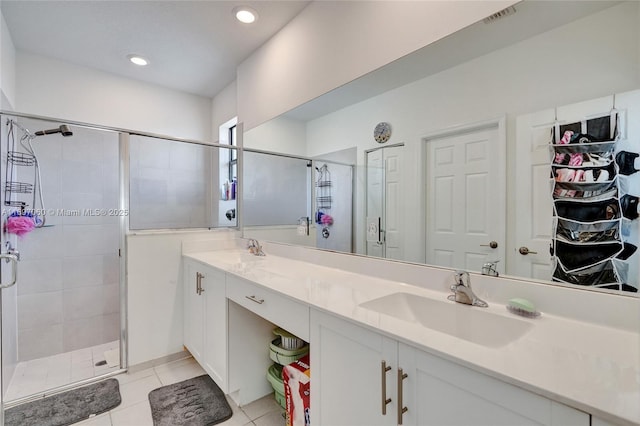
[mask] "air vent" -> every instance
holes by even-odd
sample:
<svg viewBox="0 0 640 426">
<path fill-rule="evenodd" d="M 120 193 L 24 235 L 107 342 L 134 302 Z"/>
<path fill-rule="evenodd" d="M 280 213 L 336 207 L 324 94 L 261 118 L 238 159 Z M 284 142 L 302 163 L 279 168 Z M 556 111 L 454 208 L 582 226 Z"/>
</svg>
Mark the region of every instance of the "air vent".
<svg viewBox="0 0 640 426">
<path fill-rule="evenodd" d="M 506 8 L 491 15 L 483 20 L 484 24 L 489 24 L 495 22 L 495 21 L 506 17 L 514 14 L 516 11 L 515 7 L 511 6 L 507 8 Z"/>
</svg>

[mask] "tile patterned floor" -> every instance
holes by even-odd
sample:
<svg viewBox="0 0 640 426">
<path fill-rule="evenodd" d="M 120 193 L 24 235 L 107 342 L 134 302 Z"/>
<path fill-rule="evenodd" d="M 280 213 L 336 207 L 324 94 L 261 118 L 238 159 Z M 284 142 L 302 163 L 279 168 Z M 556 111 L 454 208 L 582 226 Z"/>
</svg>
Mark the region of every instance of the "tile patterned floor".
<svg viewBox="0 0 640 426">
<path fill-rule="evenodd" d="M 111 368 L 107 365 L 96 366 L 95 364 L 105 360 L 104 352 L 119 348 L 119 342 L 115 341 L 96 346 L 43 358 L 36 359 L 19 363 L 8 387 L 4 400 L 9 401 L 32 395 L 36 393 L 100 375 L 120 368 L 118 367 Z"/>
<path fill-rule="evenodd" d="M 148 400 L 148 394 L 151 390 L 195 377 L 206 373 L 192 357 L 161 365 L 131 374 L 123 374 L 116 376 L 120 383 L 122 402 L 118 407 L 106 413 L 76 424 L 80 426 L 153 426 L 150 406 Z M 233 410 L 233 415 L 228 421 L 219 424 L 225 426 L 283 426 L 285 422 L 282 408 L 277 404 L 272 396 L 268 396 L 242 407 L 238 407 L 231 399 L 227 398 Z"/>
</svg>

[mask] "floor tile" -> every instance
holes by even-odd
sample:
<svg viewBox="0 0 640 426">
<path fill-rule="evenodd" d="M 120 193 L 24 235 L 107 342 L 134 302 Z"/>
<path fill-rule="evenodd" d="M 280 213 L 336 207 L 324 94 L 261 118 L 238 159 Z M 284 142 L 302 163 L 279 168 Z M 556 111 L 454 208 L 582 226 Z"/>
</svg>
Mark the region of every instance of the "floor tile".
<svg viewBox="0 0 640 426">
<path fill-rule="evenodd" d="M 257 426 L 284 426 L 286 421 L 283 415 L 284 411 L 280 410 L 278 411 L 274 411 L 267 414 L 263 416 L 253 420 L 253 423 Z"/>
<path fill-rule="evenodd" d="M 178 361 L 174 363 L 171 363 L 156 367 L 155 368 L 156 373 L 163 385 L 168 385 L 176 383 L 195 377 L 206 374 L 200 365 L 191 358 L 190 361 Z"/>
<path fill-rule="evenodd" d="M 111 417 L 109 412 L 90 418 L 84 421 L 72 424 L 74 426 L 112 426 Z"/>
<path fill-rule="evenodd" d="M 162 386 L 162 384 L 155 375 L 153 376 L 148 376 L 132 382 L 120 385 L 120 391 L 122 398 L 122 402 L 118 409 L 134 405 L 141 402 L 145 402 L 148 406 L 148 396 L 149 392 Z"/>
<path fill-rule="evenodd" d="M 111 420 L 113 426 L 153 426 L 153 422 L 151 413 L 151 409 L 148 400 L 125 408 L 113 410 L 111 412 Z"/>
<path fill-rule="evenodd" d="M 155 370 L 152 368 L 148 368 L 150 369 L 141 370 L 134 373 L 129 373 L 129 372 L 115 376 L 117 378 L 121 385 L 128 383 L 147 377 L 152 376 L 156 376 Z"/>
<path fill-rule="evenodd" d="M 262 398 L 241 407 L 242 411 L 248 416 L 250 420 L 254 421 L 260 417 L 261 417 L 272 412 L 278 412 L 283 409 L 276 403 L 273 393 Z"/>
<path fill-rule="evenodd" d="M 249 418 L 235 403 L 231 398 L 227 396 L 226 398 L 233 412 L 232 417 L 228 420 L 220 424 L 226 426 L 243 426 L 247 424 L 252 424 Z"/>
</svg>

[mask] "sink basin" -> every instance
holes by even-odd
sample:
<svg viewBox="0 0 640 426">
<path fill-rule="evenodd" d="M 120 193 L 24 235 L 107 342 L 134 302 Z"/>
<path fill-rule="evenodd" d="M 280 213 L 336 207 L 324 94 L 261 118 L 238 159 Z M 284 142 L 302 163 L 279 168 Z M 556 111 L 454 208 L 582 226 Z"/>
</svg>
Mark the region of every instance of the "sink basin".
<svg viewBox="0 0 640 426">
<path fill-rule="evenodd" d="M 406 293 L 396 293 L 360 304 L 360 307 L 406 321 L 420 324 L 424 327 L 481 345 L 489 347 L 499 347 L 504 346 L 516 340 L 522 336 L 532 327 L 531 323 L 515 318 L 506 317 L 485 311 L 481 308 L 470 306 L 448 301 L 442 301 Z"/>
</svg>

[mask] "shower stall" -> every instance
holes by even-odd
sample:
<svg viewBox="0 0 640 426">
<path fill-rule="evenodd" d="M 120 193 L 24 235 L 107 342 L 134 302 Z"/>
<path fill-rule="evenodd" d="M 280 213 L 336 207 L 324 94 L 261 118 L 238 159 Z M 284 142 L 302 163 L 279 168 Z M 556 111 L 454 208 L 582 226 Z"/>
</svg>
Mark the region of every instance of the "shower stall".
<svg viewBox="0 0 640 426">
<path fill-rule="evenodd" d="M 120 208 L 119 147 L 119 132 L 51 122 L 39 119 L 2 115 L 2 190 L 0 194 L 3 227 L 0 242 L 3 253 L 8 254 L 18 261 L 16 285 L 2 290 L 2 317 L 3 393 L 5 402 L 15 401 L 97 377 L 120 369 L 121 306 L 120 257 L 121 218 L 116 214 Z M 2 262 L 2 284 L 9 285 L 14 278 L 8 263 Z"/>
<path fill-rule="evenodd" d="M 2 321 L 2 399 L 7 407 L 116 374 L 127 368 L 128 356 L 125 263 L 126 265 L 126 234 L 181 229 L 236 228 L 236 195 L 223 192 L 241 160 L 236 146 L 183 140 L 140 132 L 73 122 L 60 123 L 55 120 L 3 112 L 1 116 L 0 203 L 2 210 L 0 236 L 0 257 Z"/>
</svg>

